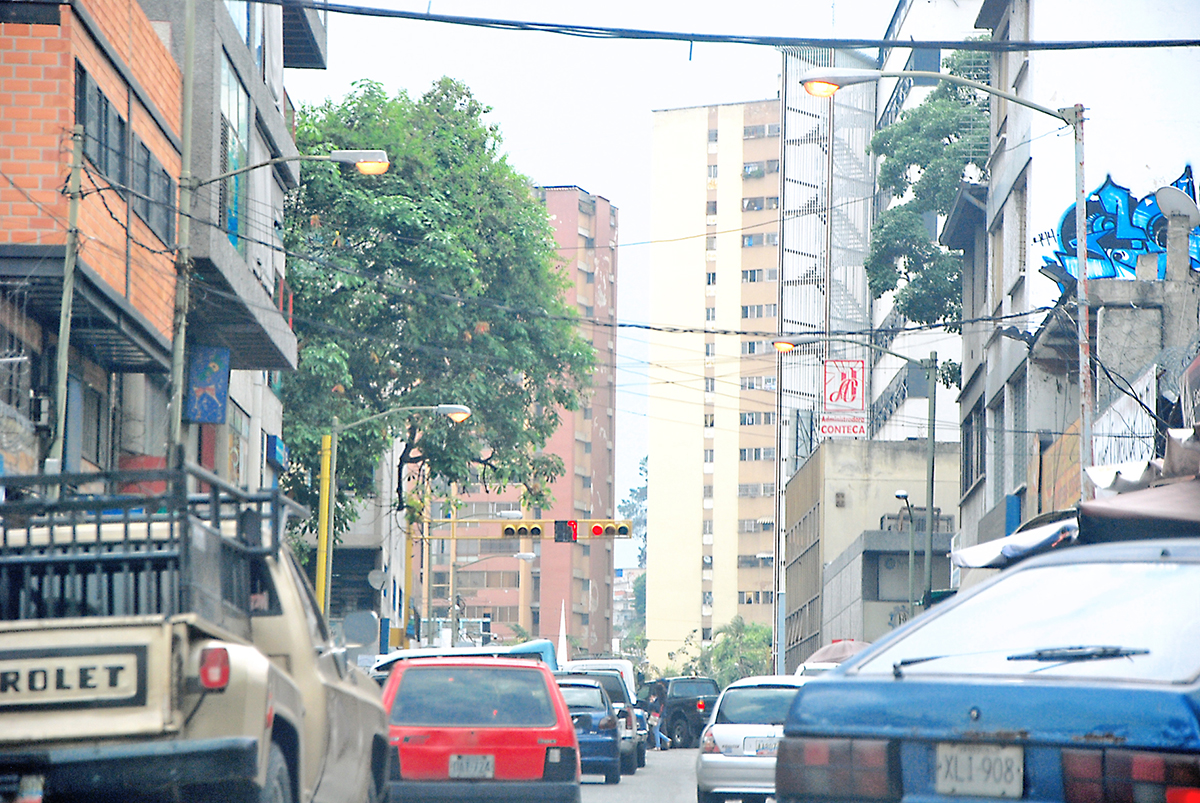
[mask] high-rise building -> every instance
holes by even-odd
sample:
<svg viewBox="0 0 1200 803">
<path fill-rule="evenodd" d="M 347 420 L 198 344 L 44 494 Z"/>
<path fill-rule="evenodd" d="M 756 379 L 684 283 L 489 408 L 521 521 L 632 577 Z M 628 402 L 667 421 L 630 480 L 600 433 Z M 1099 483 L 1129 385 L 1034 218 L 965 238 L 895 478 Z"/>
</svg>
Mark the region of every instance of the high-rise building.
<svg viewBox="0 0 1200 803">
<path fill-rule="evenodd" d="M 776 471 L 776 358 L 771 343 L 777 330 L 778 227 L 780 194 L 780 116 L 778 100 L 656 111 L 653 126 L 652 238 L 649 318 L 664 327 L 649 336 L 647 606 L 648 658 L 657 666 L 679 665 L 685 659 L 678 651 L 710 641 L 716 629 L 740 615 L 745 621 L 770 625 L 774 608 L 774 510 Z"/>
</svg>

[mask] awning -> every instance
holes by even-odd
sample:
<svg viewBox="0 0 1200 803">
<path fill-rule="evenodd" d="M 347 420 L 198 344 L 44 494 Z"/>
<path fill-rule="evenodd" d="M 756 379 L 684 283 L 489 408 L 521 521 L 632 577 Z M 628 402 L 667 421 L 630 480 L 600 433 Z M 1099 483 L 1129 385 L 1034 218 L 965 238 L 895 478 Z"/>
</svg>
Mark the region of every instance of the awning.
<svg viewBox="0 0 1200 803">
<path fill-rule="evenodd" d="M 1200 479 L 1192 479 L 1084 502 L 1080 505 L 1079 528 L 1079 543 L 1088 543 L 1166 537 L 1200 537 Z"/>
<path fill-rule="evenodd" d="M 1019 531 L 1008 536 L 951 552 L 950 558 L 953 565 L 965 568 L 1003 568 L 1020 560 L 1050 549 L 1074 543 L 1080 527 L 1074 517 L 1032 527 L 1024 531 Z"/>
</svg>

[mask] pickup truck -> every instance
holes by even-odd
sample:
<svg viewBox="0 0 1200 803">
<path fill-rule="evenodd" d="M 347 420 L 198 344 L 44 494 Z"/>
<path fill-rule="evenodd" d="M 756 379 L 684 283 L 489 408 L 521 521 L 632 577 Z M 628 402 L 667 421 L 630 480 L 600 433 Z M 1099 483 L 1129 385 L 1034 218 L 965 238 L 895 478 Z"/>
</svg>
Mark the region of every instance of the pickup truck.
<svg viewBox="0 0 1200 803">
<path fill-rule="evenodd" d="M 288 514 L 305 511 L 275 491 L 247 493 L 194 466 L 176 470 L 0 477 L 6 501 L 0 502 L 0 801 L 93 800 L 318 803 L 376 803 L 387 781 L 387 728 L 379 687 L 333 643 L 305 574 L 282 538 Z"/>
<path fill-rule="evenodd" d="M 671 748 L 695 747 L 720 692 L 717 682 L 713 678 L 690 676 L 665 678 L 656 681 L 664 691 L 664 703 L 660 721 L 660 728 L 671 740 Z"/>
</svg>

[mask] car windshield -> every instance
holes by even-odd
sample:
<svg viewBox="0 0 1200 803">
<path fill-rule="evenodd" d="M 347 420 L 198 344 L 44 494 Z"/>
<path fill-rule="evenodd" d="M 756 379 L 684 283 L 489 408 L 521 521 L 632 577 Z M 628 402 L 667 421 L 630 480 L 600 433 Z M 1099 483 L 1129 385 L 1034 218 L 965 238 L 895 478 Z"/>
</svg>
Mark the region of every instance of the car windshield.
<svg viewBox="0 0 1200 803">
<path fill-rule="evenodd" d="M 715 696 L 720 692 L 714 681 L 707 679 L 689 679 L 687 680 L 679 680 L 672 683 L 669 690 L 668 696 L 674 698 L 682 697 Z"/>
<path fill-rule="evenodd" d="M 1066 677 L 1105 678 L 1162 682 L 1190 682 L 1200 671 L 1200 620 L 1194 613 L 1200 606 L 1200 564 L 1164 562 L 1091 562 L 1047 565 L 1015 571 L 958 604 L 941 611 L 935 608 L 905 637 L 876 653 L 855 669 L 857 674 L 977 674 L 1059 678 Z"/>
<path fill-rule="evenodd" d="M 587 686 L 561 685 L 560 689 L 569 708 L 576 709 L 602 709 L 607 708 L 600 688 Z"/>
<path fill-rule="evenodd" d="M 720 703 L 715 720 L 716 724 L 783 724 L 786 720 L 789 710 L 798 690 L 796 686 L 747 686 L 727 689 Z"/>
<path fill-rule="evenodd" d="M 547 727 L 556 724 L 556 715 L 543 674 L 535 669 L 496 667 L 439 666 L 435 667 L 411 667 L 404 672 L 391 708 L 390 723 L 400 725 Z"/>
</svg>

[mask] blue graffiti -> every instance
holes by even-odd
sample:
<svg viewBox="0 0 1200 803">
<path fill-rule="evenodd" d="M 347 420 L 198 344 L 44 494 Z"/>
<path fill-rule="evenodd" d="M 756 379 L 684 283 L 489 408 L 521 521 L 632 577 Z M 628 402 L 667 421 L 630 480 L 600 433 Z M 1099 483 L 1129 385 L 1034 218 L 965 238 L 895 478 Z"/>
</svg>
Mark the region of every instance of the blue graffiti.
<svg viewBox="0 0 1200 803">
<path fill-rule="evenodd" d="M 1125 188 L 1114 183 L 1110 174 L 1101 187 L 1086 197 L 1086 231 L 1088 278 L 1135 279 L 1138 257 L 1146 255 L 1157 255 L 1158 279 L 1165 279 L 1166 260 L 1167 218 L 1162 214 L 1153 193 L 1138 200 Z M 1059 265 L 1072 276 L 1077 276 L 1075 207 L 1073 203 L 1062 216 L 1057 231 L 1057 248 L 1053 257 L 1043 257 L 1046 263 Z M 1195 200 L 1197 196 L 1191 169 L 1190 164 L 1172 185 Z M 1189 251 L 1192 270 L 1200 271 L 1200 227 L 1189 234 Z"/>
</svg>

